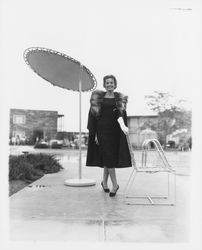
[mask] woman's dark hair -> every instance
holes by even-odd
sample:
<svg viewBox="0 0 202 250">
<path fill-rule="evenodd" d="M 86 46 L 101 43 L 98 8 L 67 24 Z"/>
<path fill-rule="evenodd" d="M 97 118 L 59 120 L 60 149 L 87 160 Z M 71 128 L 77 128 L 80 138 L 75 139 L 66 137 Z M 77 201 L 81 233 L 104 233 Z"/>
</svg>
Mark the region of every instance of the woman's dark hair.
<svg viewBox="0 0 202 250">
<path fill-rule="evenodd" d="M 106 75 L 105 77 L 104 75 L 103 81 L 103 85 L 105 88 L 105 83 L 107 79 L 112 78 L 114 80 L 115 86 L 115 90 L 117 87 L 117 81 L 114 75 Z"/>
</svg>

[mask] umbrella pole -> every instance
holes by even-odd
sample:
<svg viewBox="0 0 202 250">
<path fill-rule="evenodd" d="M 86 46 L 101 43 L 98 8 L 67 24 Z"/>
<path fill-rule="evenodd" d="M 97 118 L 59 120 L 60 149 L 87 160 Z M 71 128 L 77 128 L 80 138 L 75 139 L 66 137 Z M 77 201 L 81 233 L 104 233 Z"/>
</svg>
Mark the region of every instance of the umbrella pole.
<svg viewBox="0 0 202 250">
<path fill-rule="evenodd" d="M 81 144 L 81 100 L 82 84 L 81 79 L 82 69 L 82 65 L 80 64 L 79 82 L 79 179 L 83 178 L 82 177 L 82 159 Z"/>
<path fill-rule="evenodd" d="M 73 179 L 67 180 L 65 181 L 65 185 L 70 186 L 78 187 L 85 186 L 91 186 L 96 184 L 95 180 L 90 179 L 86 179 L 82 178 L 82 161 L 81 144 L 81 106 L 82 108 L 81 102 L 82 84 L 82 74 L 83 66 L 84 65 L 80 64 L 79 77 L 79 178 L 77 179 Z"/>
</svg>

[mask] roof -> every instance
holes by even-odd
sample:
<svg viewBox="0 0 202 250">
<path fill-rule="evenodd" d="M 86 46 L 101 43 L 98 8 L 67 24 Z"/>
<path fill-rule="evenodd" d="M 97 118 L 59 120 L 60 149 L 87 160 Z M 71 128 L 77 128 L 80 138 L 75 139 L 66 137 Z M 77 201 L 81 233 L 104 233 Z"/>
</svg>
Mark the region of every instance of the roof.
<svg viewBox="0 0 202 250">
<path fill-rule="evenodd" d="M 142 118 L 140 117 L 149 118 L 156 118 L 159 116 L 157 115 L 132 115 L 130 116 L 129 114 L 128 118 Z"/>
<path fill-rule="evenodd" d="M 34 111 L 47 112 L 57 112 L 59 111 L 51 110 L 46 110 L 32 109 L 24 109 L 14 108 L 9 109 L 12 111 Z"/>
</svg>

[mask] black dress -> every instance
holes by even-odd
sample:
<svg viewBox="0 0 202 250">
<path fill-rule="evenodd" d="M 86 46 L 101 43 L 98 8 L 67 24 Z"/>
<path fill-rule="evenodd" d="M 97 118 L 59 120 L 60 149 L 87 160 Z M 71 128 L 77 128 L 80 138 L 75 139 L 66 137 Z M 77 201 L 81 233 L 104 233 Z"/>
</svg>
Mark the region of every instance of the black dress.
<svg viewBox="0 0 202 250">
<path fill-rule="evenodd" d="M 125 135 L 121 129 L 119 124 L 117 120 L 120 116 L 117 108 L 116 107 L 115 98 L 104 98 L 102 103 L 101 114 L 97 120 L 89 111 L 88 125 L 89 131 L 89 139 L 88 146 L 87 159 L 86 166 L 96 166 L 103 167 L 105 166 L 109 168 L 116 168 L 131 167 L 131 160 L 129 151 Z M 95 142 L 95 134 L 97 135 L 98 141 L 98 146 Z"/>
<path fill-rule="evenodd" d="M 117 114 L 116 110 L 115 99 L 113 98 L 104 98 L 102 106 L 102 109 L 100 118 L 97 123 L 97 134 L 98 142 L 100 147 L 100 151 L 103 165 L 109 168 L 113 168 L 117 166 L 118 162 L 119 147 L 120 139 L 120 133 L 121 131 L 120 126 L 117 120 Z"/>
</svg>

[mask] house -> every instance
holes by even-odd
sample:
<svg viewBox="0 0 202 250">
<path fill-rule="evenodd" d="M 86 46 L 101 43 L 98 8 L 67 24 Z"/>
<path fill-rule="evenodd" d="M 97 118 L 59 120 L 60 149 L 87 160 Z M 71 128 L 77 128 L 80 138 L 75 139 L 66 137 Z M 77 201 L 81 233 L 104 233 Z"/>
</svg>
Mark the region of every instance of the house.
<svg viewBox="0 0 202 250">
<path fill-rule="evenodd" d="M 38 140 L 43 138 L 47 140 L 54 139 L 58 130 L 58 119 L 63 119 L 61 118 L 65 115 L 59 115 L 57 111 L 36 110 L 20 109 L 10 109 L 10 139 L 15 140 L 22 142 L 26 140 L 30 142 L 31 143 L 35 143 L 37 139 Z M 61 125 L 61 120 L 60 123 Z"/>
</svg>

